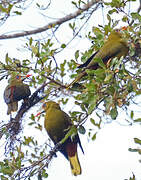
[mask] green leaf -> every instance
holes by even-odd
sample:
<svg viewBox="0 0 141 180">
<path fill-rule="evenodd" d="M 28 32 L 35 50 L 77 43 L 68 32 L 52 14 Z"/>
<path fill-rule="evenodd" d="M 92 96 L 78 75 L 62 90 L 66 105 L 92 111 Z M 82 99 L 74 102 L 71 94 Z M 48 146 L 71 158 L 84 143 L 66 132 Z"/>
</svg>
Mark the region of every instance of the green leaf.
<svg viewBox="0 0 141 180">
<path fill-rule="evenodd" d="M 130 148 L 128 150 L 131 152 L 138 152 L 138 149 L 134 149 Z"/>
<path fill-rule="evenodd" d="M 31 47 L 33 54 L 35 54 L 36 57 L 39 52 L 38 47 L 36 46 L 31 45 Z"/>
<path fill-rule="evenodd" d="M 119 12 L 115 9 L 110 10 L 108 12 L 109 14 L 113 14 L 114 12 L 117 13 Z M 107 18 L 109 18 L 108 16 Z"/>
<path fill-rule="evenodd" d="M 31 47 L 33 40 L 32 36 L 29 40 L 29 44 Z"/>
<path fill-rule="evenodd" d="M 61 48 L 65 49 L 63 48 L 66 48 L 66 44 L 62 44 L 61 47 Z"/>
<path fill-rule="evenodd" d="M 6 175 L 12 176 L 14 172 L 14 169 L 13 169 L 9 167 L 2 167 L 1 170 L 2 173 Z"/>
<path fill-rule="evenodd" d="M 76 6 L 77 8 L 77 3 L 73 1 L 72 0 L 72 4 Z"/>
<path fill-rule="evenodd" d="M 24 136 L 24 140 L 23 144 L 28 145 L 28 147 L 31 142 L 33 143 L 33 138 L 32 137 L 28 137 Z"/>
<path fill-rule="evenodd" d="M 127 16 L 123 16 L 122 21 L 124 22 L 128 22 L 128 20 L 129 20 Z"/>
<path fill-rule="evenodd" d="M 93 61 L 98 63 L 100 67 L 101 66 L 104 70 L 106 67 L 101 58 L 94 58 Z"/>
<path fill-rule="evenodd" d="M 134 122 L 141 122 L 141 118 L 137 118 L 139 119 L 135 119 Z"/>
<path fill-rule="evenodd" d="M 100 127 L 102 120 L 100 119 L 99 123 L 96 123 L 94 119 L 92 118 L 90 118 L 90 121 L 92 124 L 100 129 Z M 99 118 L 101 118 L 100 116 Z M 97 113 L 97 115 L 98 115 L 98 114 Z"/>
<path fill-rule="evenodd" d="M 110 115 L 113 120 L 115 120 L 117 118 L 118 114 L 117 108 L 113 108 L 112 110 L 111 108 Z"/>
<path fill-rule="evenodd" d="M 13 12 L 17 15 L 22 15 L 22 12 L 16 11 Z"/>
<path fill-rule="evenodd" d="M 90 118 L 90 122 L 94 125 L 96 124 L 94 119 L 92 118 Z"/>
<path fill-rule="evenodd" d="M 80 125 L 82 126 L 79 126 L 78 130 L 80 134 L 85 134 L 86 132 L 86 128 L 85 130 L 84 126 Z"/>
<path fill-rule="evenodd" d="M 133 119 L 134 115 L 134 113 L 135 112 L 131 111 L 130 116 L 131 119 Z"/>
<path fill-rule="evenodd" d="M 8 178 L 2 175 L 0 177 L 1 180 L 8 180 Z"/>
<path fill-rule="evenodd" d="M 65 76 L 66 75 L 65 70 L 66 60 L 64 60 L 64 62 L 60 64 L 60 66 L 61 74 L 60 72 L 61 77 Z"/>
<path fill-rule="evenodd" d="M 104 82 L 109 82 L 112 78 L 113 80 L 113 75 L 111 74 L 109 74 L 105 77 Z"/>
<path fill-rule="evenodd" d="M 75 53 L 75 59 L 77 60 L 79 56 L 79 51 L 78 49 Z"/>
<path fill-rule="evenodd" d="M 141 15 L 138 14 L 140 13 L 131 13 L 131 15 L 133 19 L 138 19 L 141 23 Z"/>
<path fill-rule="evenodd" d="M 96 138 L 97 133 L 95 133 L 92 137 L 93 142 Z"/>
<path fill-rule="evenodd" d="M 75 27 L 75 22 L 71 23 L 69 23 L 69 26 L 73 31 Z"/>
<path fill-rule="evenodd" d="M 140 145 L 141 145 L 141 140 L 137 138 L 134 138 L 134 142 Z"/>
<path fill-rule="evenodd" d="M 88 75 L 92 76 L 90 75 L 96 75 L 98 77 L 102 77 L 103 75 L 104 74 L 105 74 L 103 69 L 99 68 L 101 69 L 93 70 L 86 69 L 86 73 L 87 71 Z M 104 77 L 103 81 L 105 79 L 105 75 Z"/>
<path fill-rule="evenodd" d="M 72 126 L 68 132 L 65 136 L 60 142 L 60 144 L 62 144 L 70 137 L 74 138 L 72 137 L 74 136 L 77 134 L 77 130 L 76 126 Z"/>
<path fill-rule="evenodd" d="M 96 104 L 97 96 L 92 95 L 94 96 L 92 97 L 91 97 L 90 101 L 90 105 L 88 109 L 88 114 L 90 115 L 94 110 L 96 106 Z"/>
<path fill-rule="evenodd" d="M 111 18 L 109 14 L 107 14 L 107 19 L 109 20 L 109 24 L 111 22 Z"/>
<path fill-rule="evenodd" d="M 8 65 L 10 63 L 11 65 L 12 61 L 9 57 L 7 52 L 5 59 L 6 64 Z"/>
<path fill-rule="evenodd" d="M 42 173 L 42 177 L 47 178 L 48 178 L 48 174 L 47 174 L 45 169 L 43 169 Z"/>
<path fill-rule="evenodd" d="M 131 176 L 129 180 L 136 180 L 135 176 L 132 172 L 133 176 L 132 178 Z"/>
<path fill-rule="evenodd" d="M 39 7 L 41 7 L 39 3 L 36 3 L 37 7 L 41 8 Z"/>
</svg>

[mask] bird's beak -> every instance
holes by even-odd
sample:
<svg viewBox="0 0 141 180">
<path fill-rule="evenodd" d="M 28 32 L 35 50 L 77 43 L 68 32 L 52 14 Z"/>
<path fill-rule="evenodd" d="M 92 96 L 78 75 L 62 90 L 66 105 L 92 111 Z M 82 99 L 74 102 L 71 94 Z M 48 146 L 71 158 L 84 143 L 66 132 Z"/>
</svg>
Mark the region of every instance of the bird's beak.
<svg viewBox="0 0 141 180">
<path fill-rule="evenodd" d="M 33 75 L 30 74 L 27 74 L 26 77 L 27 78 Z"/>
<path fill-rule="evenodd" d="M 128 29 L 128 26 L 124 26 L 120 29 L 123 31 Z"/>
<path fill-rule="evenodd" d="M 124 26 L 122 27 L 118 28 L 120 29 L 115 29 L 116 32 L 120 32 L 120 33 L 128 29 L 128 26 Z"/>
<path fill-rule="evenodd" d="M 29 74 L 25 75 L 27 76 L 22 76 L 22 81 L 23 81 L 33 75 Z"/>
<path fill-rule="evenodd" d="M 44 109 L 44 106 L 46 106 L 46 103 L 44 103 L 39 109 L 37 114 L 34 116 L 37 117 L 46 112 Z"/>
<path fill-rule="evenodd" d="M 38 113 L 34 116 L 36 117 L 40 116 L 42 114 L 46 112 L 44 111 Z"/>
</svg>

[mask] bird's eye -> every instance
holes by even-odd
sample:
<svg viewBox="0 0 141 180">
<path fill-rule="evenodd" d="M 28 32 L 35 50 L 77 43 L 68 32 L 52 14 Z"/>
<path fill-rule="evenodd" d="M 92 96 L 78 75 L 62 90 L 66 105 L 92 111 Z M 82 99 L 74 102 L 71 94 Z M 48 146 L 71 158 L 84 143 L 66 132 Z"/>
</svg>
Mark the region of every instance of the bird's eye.
<svg viewBox="0 0 141 180">
<path fill-rule="evenodd" d="M 20 79 L 20 76 L 18 75 L 16 75 L 16 79 Z"/>
<path fill-rule="evenodd" d="M 44 108 L 47 106 L 45 102 L 42 106 Z"/>
</svg>

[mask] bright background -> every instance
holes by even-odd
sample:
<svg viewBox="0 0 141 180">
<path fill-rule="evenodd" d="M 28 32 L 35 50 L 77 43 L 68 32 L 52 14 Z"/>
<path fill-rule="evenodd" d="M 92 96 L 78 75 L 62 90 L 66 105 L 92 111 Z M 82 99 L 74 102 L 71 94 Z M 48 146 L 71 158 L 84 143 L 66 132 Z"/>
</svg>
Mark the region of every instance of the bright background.
<svg viewBox="0 0 141 180">
<path fill-rule="evenodd" d="M 49 166 L 48 171 L 49 175 L 48 179 L 51 180 L 57 179 L 61 179 L 74 180 L 72 179 L 83 180 L 89 179 L 98 180 L 122 180 L 129 179 L 130 176 L 132 176 L 132 172 L 137 176 L 137 180 L 141 180 L 141 165 L 139 162 L 139 154 L 129 152 L 128 149 L 130 147 L 135 147 L 133 139 L 135 137 L 141 138 L 141 126 L 137 125 L 127 126 L 124 120 L 127 115 L 122 112 L 115 123 L 115 121 L 103 124 L 103 128 L 99 132 L 95 141 L 90 140 L 86 135 L 84 136 L 80 135 L 85 154 L 83 155 L 79 148 L 78 152 L 82 168 L 82 175 L 77 177 L 72 177 L 70 170 L 70 165 L 63 156 L 59 152 L 57 158 L 53 158 Z M 33 5 L 25 11 L 21 17 L 13 17 L 8 20 L 0 29 L 0 34 L 7 32 L 19 30 L 23 30 L 33 29 L 40 26 L 47 24 L 49 20 L 47 18 L 40 16 L 40 13 Z M 30 57 L 29 53 L 23 49 L 23 46 L 26 41 L 23 37 L 19 39 L 3 40 L 0 41 L 0 49 L 1 57 L 0 61 L 4 62 L 5 54 L 8 53 L 9 57 L 24 59 Z M 61 62 L 65 59 L 69 60 L 74 57 L 74 52 L 78 49 L 82 52 L 86 50 L 90 47 L 91 43 L 86 39 L 76 39 L 61 53 L 56 56 L 57 62 Z M 48 16 L 56 18 L 63 17 L 69 13 L 74 12 L 75 8 L 71 4 L 71 0 L 64 0 L 56 1 L 51 1 L 51 6 L 48 11 Z M 84 27 L 86 33 L 92 25 L 96 26 L 98 24 L 102 23 L 102 25 L 106 24 L 106 14 L 104 17 L 104 21 L 103 23 L 102 11 L 100 7 L 93 15 L 87 26 L 88 27 Z M 4 81 L 0 81 L 1 117 L 0 119 L 6 121 L 10 118 L 6 115 L 7 107 L 3 100 L 3 90 L 7 84 L 7 80 L 2 80 Z M 59 40 L 63 43 L 67 42 L 70 38 L 69 29 L 64 24 L 61 29 L 57 33 Z M 45 130 L 41 133 L 33 130 L 29 132 L 29 128 L 24 127 L 25 129 L 23 133 L 28 133 L 38 137 L 41 142 L 46 140 L 47 136 Z M 66 106 L 68 107 L 62 107 L 64 111 L 68 112 L 68 111 L 73 109 L 74 107 Z M 31 112 L 37 112 L 32 109 L 23 121 L 28 121 Z M 86 129 L 93 128 L 88 119 L 88 121 L 86 125 Z M 132 8 L 137 9 L 138 7 L 138 2 L 133 2 Z M 46 38 L 48 37 L 47 33 L 43 33 L 43 37 Z M 35 106 L 37 110 L 40 106 L 40 104 Z M 3 158 L 2 149 L 0 158 Z M 107 11 L 107 9 L 104 9 L 104 15 Z M 37 38 L 41 38 L 41 36 L 37 34 Z M 140 112 L 136 115 L 140 118 Z M 135 106 L 131 106 L 134 111 Z M 1 146 L 3 147 L 3 142 L 1 142 Z M 39 0 L 40 3 L 44 1 Z"/>
</svg>

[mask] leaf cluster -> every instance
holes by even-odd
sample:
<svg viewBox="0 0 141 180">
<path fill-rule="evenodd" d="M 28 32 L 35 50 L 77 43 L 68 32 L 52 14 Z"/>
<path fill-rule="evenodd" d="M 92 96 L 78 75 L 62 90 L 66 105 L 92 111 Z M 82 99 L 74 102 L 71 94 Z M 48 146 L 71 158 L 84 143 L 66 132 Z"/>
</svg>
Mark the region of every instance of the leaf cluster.
<svg viewBox="0 0 141 180">
<path fill-rule="evenodd" d="M 133 104 L 136 98 L 140 97 L 141 91 L 141 64 L 140 60 L 141 54 L 141 34 L 140 27 L 141 17 L 139 13 L 131 13 L 129 17 L 125 12 L 121 22 L 128 23 L 129 27 L 124 33 L 129 43 L 130 52 L 126 58 L 119 60 L 115 57 L 109 64 L 105 65 L 101 59 L 97 58 L 96 61 L 100 68 L 93 70 L 87 70 L 87 75 L 79 83 L 74 85 L 71 89 L 66 89 L 67 85 L 83 70 L 77 69 L 77 64 L 86 62 L 89 57 L 103 46 L 105 40 L 111 31 L 118 25 L 119 21 L 113 19 L 112 15 L 116 13 L 123 12 L 128 1 L 113 0 L 110 2 L 105 2 L 104 5 L 111 8 L 107 15 L 108 23 L 104 26 L 92 27 L 92 30 L 88 32 L 86 36 L 92 43 L 91 47 L 83 53 L 77 49 L 74 53 L 74 59 L 69 60 L 64 57 L 61 60 L 57 58 L 58 53 L 66 49 L 67 45 L 63 42 L 57 49 L 53 41 L 50 37 L 44 42 L 35 42 L 33 38 L 30 38 L 26 44 L 26 48 L 30 53 L 31 55 L 29 59 L 21 59 L 11 58 L 7 53 L 5 57 L 5 62 L 0 62 L 0 80 L 8 79 L 13 74 L 20 74 L 24 75 L 29 74 L 33 74 L 26 82 L 31 88 L 33 92 L 27 104 L 22 103 L 15 117 L 10 118 L 9 123 L 0 127 L 0 138 L 5 134 L 6 139 L 17 136 L 22 129 L 22 121 L 28 111 L 35 108 L 37 103 L 49 100 L 57 101 L 66 107 L 73 98 L 75 110 L 69 112 L 72 122 L 76 125 L 71 128 L 69 132 L 61 142 L 62 143 L 70 136 L 73 138 L 77 131 L 82 134 L 86 134 L 85 122 L 89 119 L 91 123 L 91 129 L 89 129 L 88 135 L 92 140 L 96 139 L 97 132 L 101 129 L 103 123 L 106 118 L 116 121 L 122 109 L 128 112 L 129 106 Z M 51 143 L 45 144 L 40 146 L 35 137 L 26 135 L 14 144 L 14 149 L 9 153 L 9 157 L 0 162 L 0 179 L 5 180 L 11 178 L 11 180 L 23 178 L 24 179 L 34 178 L 38 173 L 38 179 L 47 178 L 48 176 L 47 167 L 53 157 L 58 150 L 56 147 L 50 154 L 51 147 Z M 43 124 L 38 121 L 43 115 L 37 118 L 36 118 L 34 113 L 31 113 L 27 126 L 41 133 L 43 130 Z M 141 122 L 141 118 L 135 118 L 135 110 L 131 110 L 129 124 Z M 13 118 L 15 123 L 20 123 L 15 134 L 8 130 L 11 126 Z M 10 13 L 12 6 L 3 7 L 1 4 L 0 7 L 3 13 Z M 82 4 L 86 3 L 80 0 L 78 1 L 72 1 L 73 5 L 79 9 Z M 76 28 L 76 23 L 70 23 L 69 26 L 74 33 Z M 140 147 L 135 149 L 130 149 L 130 151 L 141 153 Z M 140 139 L 136 138 L 134 140 L 136 144 L 141 145 Z M 132 26 L 130 26 L 130 20 L 133 20 Z M 134 175 L 129 179 L 135 179 Z"/>
</svg>

